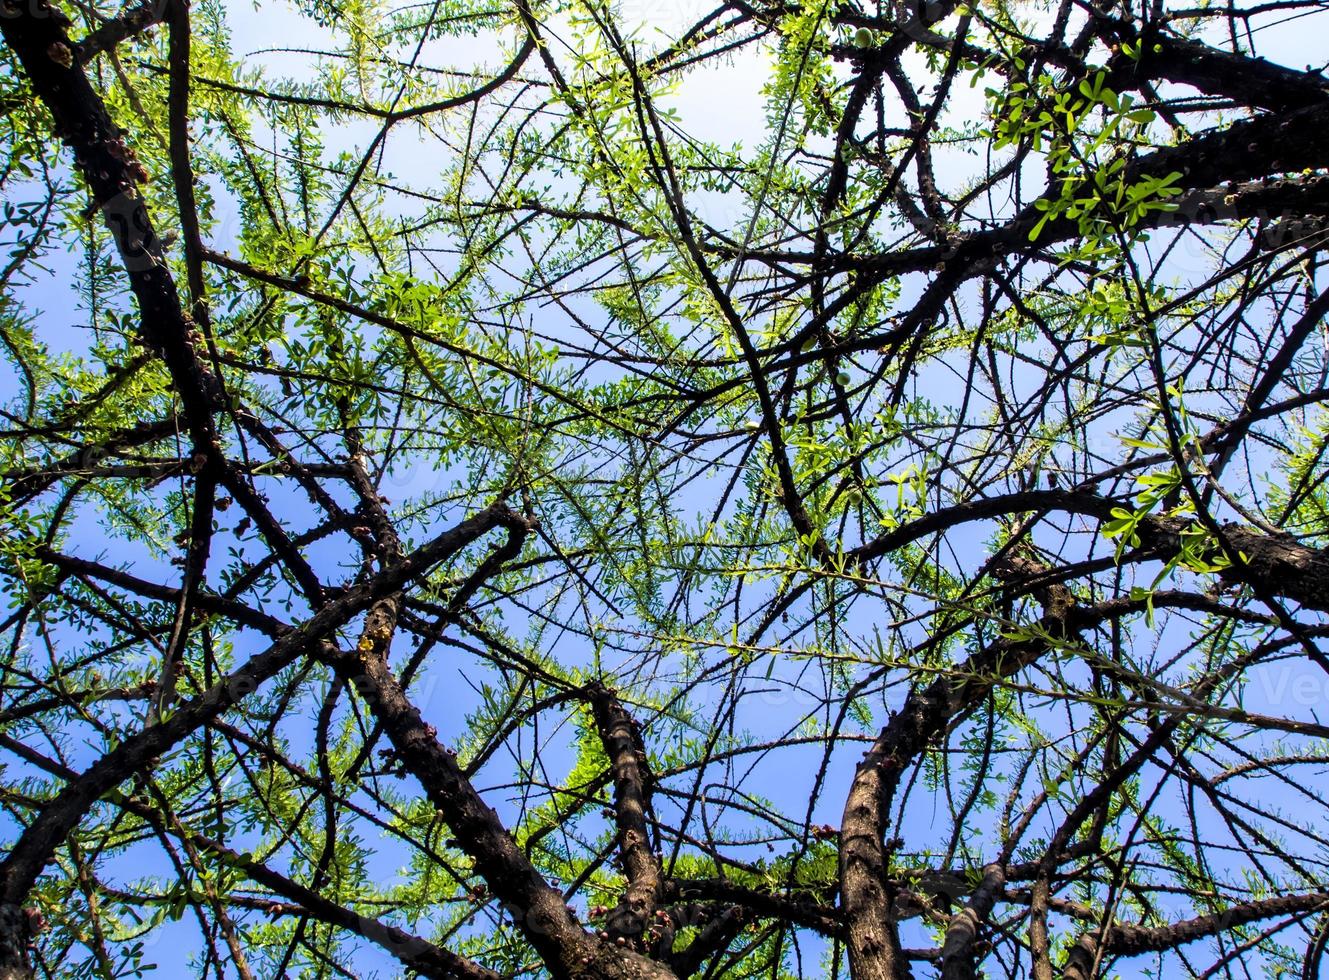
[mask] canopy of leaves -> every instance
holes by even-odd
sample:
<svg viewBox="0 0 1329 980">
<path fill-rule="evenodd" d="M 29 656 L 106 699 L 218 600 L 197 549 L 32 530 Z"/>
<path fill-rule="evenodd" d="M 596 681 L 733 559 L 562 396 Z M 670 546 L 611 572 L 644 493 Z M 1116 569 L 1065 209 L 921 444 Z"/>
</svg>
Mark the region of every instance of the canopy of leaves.
<svg viewBox="0 0 1329 980">
<path fill-rule="evenodd" d="M 0 980 L 52 976 L 622 978 L 1316 976 L 1329 937 L 1328 728 L 1329 401 L 1329 84 L 1321 70 L 1327 0 L 1120 4 L 1110 0 L 728 0 L 720 5 L 592 0 L 307 0 L 256 6 L 217 0 L 2 0 L 0 237 Z"/>
</svg>

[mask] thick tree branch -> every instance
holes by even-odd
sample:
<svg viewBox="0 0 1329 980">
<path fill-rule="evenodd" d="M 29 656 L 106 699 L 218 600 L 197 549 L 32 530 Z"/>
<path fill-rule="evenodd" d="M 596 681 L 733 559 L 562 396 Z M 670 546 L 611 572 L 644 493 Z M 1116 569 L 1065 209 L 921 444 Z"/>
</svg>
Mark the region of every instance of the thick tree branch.
<svg viewBox="0 0 1329 980">
<path fill-rule="evenodd" d="M 1142 219 L 1138 227 L 1145 229 L 1271 215 L 1273 207 L 1294 214 L 1324 214 L 1328 210 L 1329 188 L 1324 177 L 1314 174 L 1304 178 L 1284 179 L 1281 175 L 1303 170 L 1318 171 L 1329 156 L 1329 103 L 1318 103 L 1309 107 L 1246 119 L 1138 157 L 1127 165 L 1121 178 L 1126 186 L 1179 172 L 1176 185 L 1184 193 L 1177 211 L 1154 211 Z M 861 272 L 856 288 L 894 276 L 936 268 L 952 270 L 977 269 L 994 259 L 1079 238 L 1083 233 L 1079 223 L 1063 217 L 1046 222 L 1035 239 L 1030 236 L 1045 214 L 1031 204 L 1007 224 L 990 230 L 964 232 L 954 236 L 948 245 L 933 245 L 876 254 L 832 253 L 820 259 L 814 252 L 748 252 L 745 257 L 788 264 L 820 264 L 826 271 Z"/>
<path fill-rule="evenodd" d="M 124 41 L 140 34 L 161 23 L 177 0 L 148 0 L 135 6 L 126 8 L 120 15 L 106 21 L 77 43 L 74 49 L 77 62 L 81 65 L 87 64 L 100 54 L 111 50 Z"/>
<path fill-rule="evenodd" d="M 504 827 L 496 812 L 482 799 L 460 769 L 455 756 L 439 743 L 433 727 L 425 722 L 383 660 L 371 649 L 359 649 L 346 655 L 328 647 L 324 654 L 349 686 L 365 699 L 409 772 L 416 777 L 493 893 L 556 978 L 591 977 L 669 980 L 673 973 L 636 953 L 599 940 L 584 931 L 565 904 L 561 893 L 546 882 Z"/>
<path fill-rule="evenodd" d="M 0 867 L 0 904 L 19 905 L 57 849 L 99 798 L 174 746 L 329 637 L 359 613 L 397 591 L 490 530 L 512 519 L 511 512 L 499 503 L 444 532 L 395 565 L 324 605 L 310 620 L 286 634 L 227 677 L 156 724 L 121 742 L 63 789 L 22 833 Z"/>
<path fill-rule="evenodd" d="M 941 952 L 943 980 L 974 980 L 976 975 L 974 949 L 979 931 L 986 922 L 1005 885 L 1005 868 L 995 864 L 984 868 L 982 881 L 975 890 L 965 908 L 953 916 L 947 928 Z"/>
<path fill-rule="evenodd" d="M 912 761 L 950 726 L 973 710 L 1001 679 L 1015 674 L 1047 651 L 1048 643 L 1040 639 L 1000 641 L 980 651 L 928 686 L 911 691 L 900 711 L 893 715 L 859 765 L 846 800 L 842 821 L 840 851 L 841 905 L 846 921 L 846 943 L 853 980 L 899 980 L 910 975 L 891 914 L 894 889 L 889 882 L 884 838 L 890 806 L 900 778 Z M 1045 609 L 1039 629 L 1053 639 L 1071 639 L 1079 626 L 1074 597 L 1064 585 L 1050 585 L 1036 592 Z M 1041 569 L 1027 559 L 1010 557 L 993 572 L 1016 583 L 1036 575 Z"/>
<path fill-rule="evenodd" d="M 168 819 L 143 798 L 114 790 L 107 794 L 109 801 L 164 833 L 180 838 L 196 849 L 218 858 L 226 866 L 235 869 L 274 894 L 300 904 L 301 913 L 362 936 L 386 950 L 407 967 L 423 976 L 445 980 L 499 980 L 498 974 L 404 930 L 360 914 L 277 872 L 250 854 L 238 852 L 225 844 L 184 826 L 178 819 Z M 26 750 L 25 757 L 40 768 L 66 781 L 78 780 L 80 774 L 54 761 Z M 7 736 L 0 734 L 0 740 L 11 748 L 19 747 Z M 271 904 L 253 901 L 249 905 L 261 908 Z"/>
<path fill-rule="evenodd" d="M 1032 511 L 1081 515 L 1101 520 L 1110 520 L 1115 509 L 1126 507 L 1126 503 L 1085 490 L 1026 490 L 990 497 L 978 498 L 935 511 L 891 530 L 847 553 L 851 560 L 871 561 L 931 534 L 940 533 L 967 522 Z M 1222 525 L 1223 534 L 1229 543 L 1247 556 L 1245 568 L 1224 573 L 1257 582 L 1271 593 L 1297 602 L 1309 609 L 1329 612 L 1329 549 L 1317 549 L 1300 544 L 1291 537 L 1277 537 L 1260 530 L 1234 523 Z M 1139 536 L 1147 551 L 1139 557 L 1172 557 L 1182 546 L 1181 532 L 1188 526 L 1179 520 L 1147 518 L 1139 526 Z"/>
<path fill-rule="evenodd" d="M 610 763 L 614 788 L 614 807 L 619 856 L 629 883 L 617 906 L 609 912 L 605 927 L 611 938 L 623 937 L 634 943 L 642 941 L 656 919 L 665 886 L 663 872 L 652 846 L 650 825 L 652 777 L 637 724 L 613 693 L 599 683 L 589 685 L 586 691 L 597 729 Z"/>
<path fill-rule="evenodd" d="M 1069 951 L 1063 975 L 1064 980 L 1093 980 L 1095 967 L 1105 956 L 1133 956 L 1173 949 L 1201 939 L 1222 935 L 1234 929 L 1267 919 L 1288 916 L 1300 917 L 1329 908 L 1329 893 L 1315 892 L 1280 896 L 1235 904 L 1220 913 L 1205 915 L 1160 926 L 1115 923 L 1102 930 L 1091 929 L 1083 932 Z"/>
</svg>

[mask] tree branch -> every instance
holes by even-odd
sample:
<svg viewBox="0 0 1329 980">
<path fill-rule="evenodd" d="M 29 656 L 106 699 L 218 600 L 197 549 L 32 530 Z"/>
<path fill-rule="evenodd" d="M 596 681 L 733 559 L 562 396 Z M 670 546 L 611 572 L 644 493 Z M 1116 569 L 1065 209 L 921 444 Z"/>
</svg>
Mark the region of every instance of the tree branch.
<svg viewBox="0 0 1329 980">
<path fill-rule="evenodd" d="M 606 920 L 606 930 L 611 938 L 624 937 L 635 944 L 644 940 L 645 934 L 655 923 L 665 885 L 660 863 L 652 847 L 650 826 L 652 777 L 637 724 L 612 692 L 599 683 L 592 683 L 586 690 L 598 732 L 610 762 L 614 788 L 614 806 L 619 855 L 628 883 L 623 895 Z"/>
</svg>

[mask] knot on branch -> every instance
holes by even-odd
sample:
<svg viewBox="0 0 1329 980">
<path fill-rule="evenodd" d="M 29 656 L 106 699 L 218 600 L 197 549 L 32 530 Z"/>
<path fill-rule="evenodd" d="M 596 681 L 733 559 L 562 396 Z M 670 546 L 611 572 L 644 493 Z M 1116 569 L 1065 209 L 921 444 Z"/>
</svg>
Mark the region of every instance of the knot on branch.
<svg viewBox="0 0 1329 980">
<path fill-rule="evenodd" d="M 1020 555 L 1007 555 L 994 562 L 991 569 L 992 574 L 1006 585 L 1009 596 L 1030 592 L 1044 609 L 1045 620 L 1063 624 L 1078 601 L 1069 588 L 1062 584 L 1048 580 L 1051 572 L 1048 566 L 1036 560 Z"/>
</svg>

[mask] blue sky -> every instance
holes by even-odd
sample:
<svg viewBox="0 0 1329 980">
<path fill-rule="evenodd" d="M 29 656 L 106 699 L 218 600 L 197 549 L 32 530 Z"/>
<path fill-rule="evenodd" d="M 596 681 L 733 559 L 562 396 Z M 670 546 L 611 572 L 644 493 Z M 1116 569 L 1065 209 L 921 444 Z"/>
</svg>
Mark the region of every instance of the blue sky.
<svg viewBox="0 0 1329 980">
<path fill-rule="evenodd" d="M 682 127 L 701 136 L 755 150 L 765 138 L 763 83 L 768 66 L 763 58 L 747 56 L 688 77 L 672 100 L 683 117 Z M 265 4 L 260 12 L 245 3 L 230 7 L 235 50 L 247 66 L 262 64 L 274 76 L 301 78 L 314 70 L 312 60 L 272 51 L 272 44 L 298 38 L 301 47 L 318 47 L 328 39 L 287 4 Z M 807 705 L 797 696 L 768 689 L 794 683 L 805 664 L 780 656 L 758 659 L 751 669 L 753 694 L 743 699 L 733 721 L 736 729 L 773 735 L 800 723 Z M 445 740 L 457 742 L 469 732 L 466 714 L 480 703 L 468 683 L 485 675 L 474 663 L 439 655 L 421 680 L 416 696 L 423 712 Z M 731 764 L 736 771 L 754 765 L 746 784 L 798 819 L 808 806 L 821 747 L 811 745 L 784 750 L 753 763 L 748 756 Z M 87 340 L 65 289 L 75 265 L 68 256 L 50 256 L 52 275 L 23 293 L 28 308 L 41 311 L 39 336 L 54 349 L 77 352 Z M 1254 711 L 1312 713 L 1325 701 L 1323 676 L 1293 661 L 1255 673 L 1244 702 Z M 88 555 L 103 554 L 132 566 L 139 575 L 171 582 L 177 573 L 167 563 L 119 539 L 110 541 L 91 513 L 79 521 L 72 550 Z M 405 184 L 431 187 L 439 175 L 431 141 L 404 130 L 390 141 L 386 166 Z M 1291 65 L 1323 57 L 1322 38 L 1291 24 L 1260 34 L 1263 53 Z M 812 808 L 812 822 L 837 825 L 857 755 L 851 746 L 837 751 L 821 795 Z M 386 479 L 385 490 L 395 503 L 443 484 L 453 475 L 419 461 Z M 570 726 L 550 715 L 539 732 L 551 776 L 558 779 L 572 762 Z M 940 797 L 910 807 L 905 824 L 910 841 L 927 841 L 950 826 Z M 160 956 L 159 976 L 184 975 L 177 958 L 191 927 L 183 923 L 159 933 L 151 949 Z M 294 487 L 272 479 L 274 510 L 298 522 L 308 507 Z M 150 845 L 136 850 L 121 866 L 127 879 L 151 869 L 169 870 L 159 851 Z M 992 526 L 977 526 L 951 538 L 971 567 L 977 562 Z M 558 640 L 558 655 L 565 664 L 591 663 L 591 644 L 573 632 Z M 715 198 L 705 216 L 714 223 L 741 228 L 749 215 L 725 199 Z M 665 5 L 639 3 L 644 30 L 678 24 L 678 11 Z M 335 134 L 349 151 L 364 145 L 375 129 L 374 125 L 347 125 Z M 451 43 L 459 66 L 494 57 L 480 45 Z M 376 842 L 385 878 L 403 858 L 404 851 L 385 840 Z M 680 502 L 702 513 L 712 502 L 712 485 L 699 486 Z M 499 758 L 478 782 L 481 787 L 511 779 L 509 761 Z M 213 246 L 226 250 L 234 246 L 234 228 L 224 216 L 210 238 Z M 933 383 L 939 404 L 955 397 L 954 383 L 938 368 Z M 866 633 L 881 613 L 861 603 L 862 630 Z M 343 555 L 330 544 L 310 558 L 337 562 Z M 970 161 L 956 157 L 942 179 L 957 178 Z M 981 102 L 981 85 L 959 103 L 957 112 Z M 703 714 L 717 690 L 707 689 L 693 703 Z M 1179 260 L 1176 275 L 1197 274 L 1201 268 L 1185 268 L 1196 255 Z M 1184 623 L 1163 641 L 1180 644 L 1186 635 Z M 913 924 L 906 928 L 906 944 L 923 944 Z M 890 691 L 889 702 L 897 705 L 905 690 L 901 684 Z M 294 728 L 289 733 L 294 749 L 308 749 Z M 74 746 L 72 758 L 86 763 L 93 755 Z M 238 658 L 252 652 L 245 638 L 236 652 Z M 674 804 L 660 801 L 661 815 L 667 819 Z M 499 802 L 500 813 L 514 814 L 514 804 Z M 880 719 L 884 702 L 878 696 L 872 705 Z M 916 292 L 917 284 L 906 285 L 905 300 Z M 1289 793 L 1286 805 L 1292 812 L 1298 801 Z M 1049 714 L 1049 732 L 1062 722 Z M 1275 803 L 1286 789 L 1271 788 Z M 523 631 L 511 620 L 507 625 L 519 636 Z M 765 851 L 761 845 L 753 845 L 753 858 Z M 430 51 L 431 57 L 442 60 L 444 51 Z M 221 214 L 233 213 L 223 199 Z M 762 590 L 753 586 L 754 606 Z M 769 682 L 760 676 L 772 666 Z"/>
</svg>

